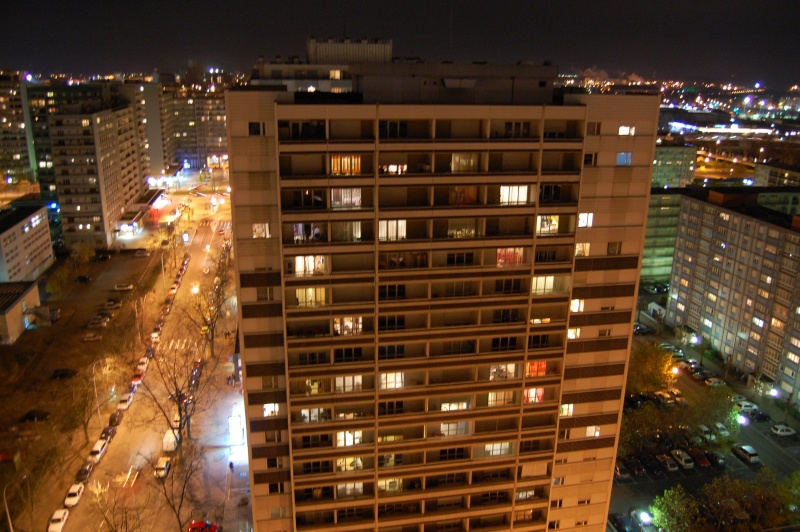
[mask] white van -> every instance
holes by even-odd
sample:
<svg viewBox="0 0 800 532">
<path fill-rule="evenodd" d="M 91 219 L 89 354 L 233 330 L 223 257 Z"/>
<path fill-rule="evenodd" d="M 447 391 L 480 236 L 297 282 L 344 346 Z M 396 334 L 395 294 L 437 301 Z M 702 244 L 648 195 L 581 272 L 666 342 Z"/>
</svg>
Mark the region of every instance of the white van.
<svg viewBox="0 0 800 532">
<path fill-rule="evenodd" d="M 157 478 L 162 479 L 166 478 L 169 473 L 171 466 L 171 458 L 169 457 L 161 456 L 158 461 L 154 468 L 154 476 Z"/>
<path fill-rule="evenodd" d="M 103 439 L 96 441 L 96 443 L 90 452 L 89 459 L 96 464 L 99 463 L 106 451 L 108 446 L 108 441 Z"/>
<path fill-rule="evenodd" d="M 180 441 L 180 433 L 175 431 L 172 429 L 168 429 L 165 433 L 162 440 L 162 451 L 166 453 L 170 453 L 175 451 Z"/>
</svg>

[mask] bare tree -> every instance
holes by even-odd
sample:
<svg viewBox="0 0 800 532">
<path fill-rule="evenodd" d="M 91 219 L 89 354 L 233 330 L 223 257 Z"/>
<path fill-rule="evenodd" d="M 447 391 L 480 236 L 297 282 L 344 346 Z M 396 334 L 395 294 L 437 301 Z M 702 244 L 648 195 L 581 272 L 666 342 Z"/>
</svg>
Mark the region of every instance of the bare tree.
<svg viewBox="0 0 800 532">
<path fill-rule="evenodd" d="M 177 460 L 173 461 L 170 473 L 163 479 L 157 480 L 154 484 L 154 491 L 159 494 L 161 499 L 174 518 L 177 525 L 177 530 L 184 530 L 191 519 L 192 493 L 192 484 L 195 477 L 202 468 L 204 463 L 205 451 L 201 446 L 190 442 L 184 442 L 183 451 Z"/>
<path fill-rule="evenodd" d="M 131 497 L 128 489 L 123 487 L 120 479 L 116 479 L 112 482 L 108 482 L 104 485 L 97 481 L 90 483 L 87 489 L 89 495 L 91 495 L 94 513 L 100 516 L 106 529 L 112 532 L 132 532 L 146 529 L 146 519 L 149 514 L 148 510 L 151 506 L 151 497 L 145 493 L 145 497 Z"/>
</svg>

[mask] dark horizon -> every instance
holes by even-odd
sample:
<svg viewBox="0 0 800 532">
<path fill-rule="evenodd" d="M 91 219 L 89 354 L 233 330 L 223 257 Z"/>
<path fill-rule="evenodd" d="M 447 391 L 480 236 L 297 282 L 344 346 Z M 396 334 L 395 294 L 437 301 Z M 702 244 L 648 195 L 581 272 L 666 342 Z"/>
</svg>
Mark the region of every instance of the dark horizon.
<svg viewBox="0 0 800 532">
<path fill-rule="evenodd" d="M 557 5 L 513 0 L 497 0 L 491 3 L 474 0 L 407 0 L 401 3 L 378 0 L 364 4 L 343 0 L 322 3 L 311 0 L 266 3 L 258 0 L 234 0 L 226 4 L 204 0 L 177 0 L 167 3 L 143 0 L 133 9 L 87 8 L 85 4 L 68 0 L 45 7 L 41 3 L 12 0 L 6 4 L 21 32 L 6 31 L 0 39 L 0 67 L 43 73 L 95 74 L 117 72 L 179 72 L 193 58 L 205 66 L 248 73 L 261 54 L 268 61 L 278 55 L 305 58 L 305 42 L 308 37 L 392 38 L 395 57 L 418 57 L 425 61 L 487 62 L 510 64 L 528 60 L 536 65 L 550 60 L 562 73 L 605 72 L 613 78 L 671 79 L 752 85 L 759 81 L 769 89 L 783 90 L 800 82 L 800 69 L 788 56 L 800 48 L 800 36 L 793 26 L 796 7 L 790 0 L 768 0 L 755 7 L 743 0 L 733 0 L 709 14 L 700 10 L 695 2 L 681 0 L 665 3 L 617 0 L 611 9 L 594 1 L 572 0 Z"/>
</svg>

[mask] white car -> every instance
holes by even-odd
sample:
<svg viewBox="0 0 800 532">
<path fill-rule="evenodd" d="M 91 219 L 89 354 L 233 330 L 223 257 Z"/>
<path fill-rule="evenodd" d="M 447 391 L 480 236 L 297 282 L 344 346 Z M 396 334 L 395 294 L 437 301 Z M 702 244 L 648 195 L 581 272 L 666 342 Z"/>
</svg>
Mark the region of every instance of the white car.
<svg viewBox="0 0 800 532">
<path fill-rule="evenodd" d="M 780 437 L 792 437 L 796 436 L 797 432 L 792 428 L 785 424 L 777 424 L 771 427 L 771 432 L 773 436 Z"/>
<path fill-rule="evenodd" d="M 121 283 L 123 284 L 119 284 L 115 285 L 114 290 L 117 291 L 130 291 L 134 289 L 134 285 L 131 283 Z"/>
<path fill-rule="evenodd" d="M 682 394 L 681 390 L 675 387 L 673 387 L 666 390 L 675 397 L 680 397 Z"/>
<path fill-rule="evenodd" d="M 717 433 L 720 437 L 724 438 L 728 438 L 730 437 L 730 433 L 726 426 L 721 422 L 717 422 L 714 424 L 714 428 Z"/>
<path fill-rule="evenodd" d="M 90 332 L 85 335 L 83 339 L 84 342 L 89 342 L 98 341 L 102 340 L 102 336 L 98 333 Z"/>
<path fill-rule="evenodd" d="M 60 509 L 56 510 L 50 519 L 48 526 L 48 532 L 61 532 L 67 519 L 69 515 L 69 511 L 66 509 Z"/>
<path fill-rule="evenodd" d="M 154 468 L 154 476 L 159 479 L 163 479 L 167 477 L 169 473 L 171 466 L 171 457 L 161 456 Z"/>
<path fill-rule="evenodd" d="M 128 410 L 132 402 L 134 397 L 133 393 L 128 392 L 122 395 L 116 409 L 118 411 L 123 411 Z"/>
<path fill-rule="evenodd" d="M 739 403 L 737 402 L 747 401 L 746 397 L 740 394 L 732 394 L 730 397 L 730 401 L 733 403 Z"/>
<path fill-rule="evenodd" d="M 64 507 L 71 508 L 77 505 L 84 491 L 85 487 L 84 483 L 76 483 L 71 486 L 68 492 L 64 501 Z"/>
<path fill-rule="evenodd" d="M 725 386 L 728 384 L 724 381 L 716 377 L 711 377 L 711 378 L 706 379 L 705 384 L 711 387 L 716 387 Z"/>
<path fill-rule="evenodd" d="M 742 413 L 747 413 L 758 409 L 757 405 L 751 402 L 744 400 L 746 401 L 741 401 L 737 402 L 734 406 Z"/>
<path fill-rule="evenodd" d="M 694 468 L 694 463 L 691 457 L 684 451 L 680 449 L 674 449 L 670 451 L 670 453 L 673 459 L 684 469 L 690 469 Z"/>
<path fill-rule="evenodd" d="M 148 367 L 149 363 L 149 359 L 147 357 L 143 357 L 138 361 L 137 368 L 137 369 L 141 369 L 142 371 L 146 371 Z"/>
</svg>

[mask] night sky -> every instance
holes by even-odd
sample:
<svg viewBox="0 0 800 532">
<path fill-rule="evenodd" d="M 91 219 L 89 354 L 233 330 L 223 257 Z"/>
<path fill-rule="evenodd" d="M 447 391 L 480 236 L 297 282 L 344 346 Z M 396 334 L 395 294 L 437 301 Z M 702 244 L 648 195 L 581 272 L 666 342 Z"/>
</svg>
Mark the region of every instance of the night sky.
<svg viewBox="0 0 800 532">
<path fill-rule="evenodd" d="M 539 63 L 548 60 L 559 66 L 562 73 L 578 73 L 593 69 L 617 77 L 667 78 L 750 84 L 760 81 L 777 90 L 800 82 L 800 31 L 797 27 L 800 4 L 797 0 L 731 0 L 710 2 L 702 0 L 394 0 L 349 1 L 303 0 L 149 0 L 80 2 L 73 0 L 4 0 L 5 25 L 0 36 L 0 67 L 40 72 L 103 73 L 114 71 L 177 71 L 192 58 L 225 70 L 249 71 L 259 55 L 267 57 L 298 55 L 304 59 L 306 37 L 392 38 L 395 57 L 419 57 L 428 62 L 444 61 L 514 63 L 523 60 Z"/>
</svg>

